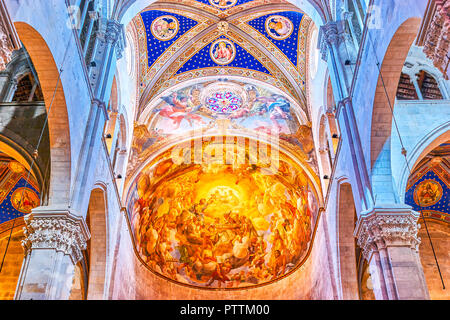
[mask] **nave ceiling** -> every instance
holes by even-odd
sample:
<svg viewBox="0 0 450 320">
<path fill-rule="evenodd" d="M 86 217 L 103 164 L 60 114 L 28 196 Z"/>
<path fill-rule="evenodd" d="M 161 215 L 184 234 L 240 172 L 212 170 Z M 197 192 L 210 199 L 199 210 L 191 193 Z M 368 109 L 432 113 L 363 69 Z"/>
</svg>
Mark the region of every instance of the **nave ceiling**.
<svg viewBox="0 0 450 320">
<path fill-rule="evenodd" d="M 199 1 L 169 1 L 156 1 L 134 18 L 132 23 L 137 35 L 136 57 L 139 61 L 139 114 L 150 103 L 153 98 L 165 90 L 188 80 L 213 76 L 231 77 L 236 76 L 259 80 L 283 91 L 291 97 L 300 102 L 301 107 L 306 113 L 306 58 L 307 34 L 312 20 L 295 6 L 285 1 L 219 1 L 209 0 Z"/>
</svg>

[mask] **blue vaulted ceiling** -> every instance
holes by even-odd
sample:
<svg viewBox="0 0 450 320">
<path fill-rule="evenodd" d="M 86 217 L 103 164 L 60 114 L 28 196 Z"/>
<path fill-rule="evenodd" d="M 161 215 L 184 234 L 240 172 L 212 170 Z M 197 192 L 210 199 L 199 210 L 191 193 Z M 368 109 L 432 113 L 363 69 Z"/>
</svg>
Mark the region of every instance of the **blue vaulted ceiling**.
<svg viewBox="0 0 450 320">
<path fill-rule="evenodd" d="M 156 60 L 175 42 L 182 36 L 187 32 L 199 23 L 196 21 L 181 15 L 158 10 L 151 10 L 140 13 L 144 23 L 147 37 L 148 61 L 148 66 L 151 67 Z M 152 34 L 151 29 L 151 25 L 156 18 L 167 15 L 175 17 L 179 23 L 179 30 L 175 36 L 171 39 L 167 41 L 163 41 L 159 40 Z"/>
<path fill-rule="evenodd" d="M 210 54 L 210 49 L 212 44 L 215 40 L 202 49 L 184 64 L 175 74 L 179 74 L 193 70 L 211 67 L 222 67 L 211 59 Z M 236 58 L 229 64 L 225 66 L 229 67 L 242 68 L 254 70 L 264 73 L 271 74 L 261 63 L 242 47 L 235 43 L 236 51 Z M 215 39 L 228 39 L 226 36 L 222 36 Z"/>
<path fill-rule="evenodd" d="M 267 19 L 275 14 L 269 14 L 262 16 L 256 19 L 249 21 L 248 24 L 262 34 L 284 53 L 285 56 L 292 62 L 294 66 L 298 65 L 299 32 L 303 16 L 302 12 L 288 11 L 286 12 L 280 12 L 276 14 L 287 18 L 291 21 L 294 26 L 294 29 L 291 35 L 287 38 L 283 40 L 277 40 L 273 38 L 267 33 L 265 24 Z"/>
<path fill-rule="evenodd" d="M 297 99 L 302 100 L 300 91 L 304 90 L 306 65 L 305 48 L 310 19 L 294 9 L 286 10 L 279 9 L 278 1 L 271 7 L 270 3 L 263 1 L 254 1 L 238 0 L 219 14 L 206 10 L 204 6 L 198 6 L 199 2 L 217 9 L 221 6 L 214 5 L 208 0 L 186 0 L 181 2 L 177 0 L 167 0 L 167 2 L 157 1 L 154 9 L 150 6 L 134 20 L 140 47 L 146 49 L 147 55 L 140 55 L 140 64 L 139 85 L 143 103 L 148 102 L 154 95 L 168 87 L 200 74 L 204 76 L 214 74 L 220 68 L 229 75 L 244 76 L 256 75 Z M 212 52 L 218 52 L 217 47 L 210 50 L 216 40 L 225 37 L 233 44 L 232 48 L 234 58 L 227 62 L 221 57 L 222 64 L 217 63 L 211 56 Z M 283 28 L 287 24 L 275 22 L 276 16 L 281 16 L 287 20 L 291 30 L 285 38 L 276 34 L 276 28 L 266 31 L 266 22 L 270 21 Z M 162 20 L 162 16 L 168 16 L 163 21 L 178 20 L 178 28 L 169 27 L 170 31 L 176 30 L 174 35 L 166 41 L 160 39 L 168 35 L 167 26 L 158 23 L 160 30 L 152 29 L 152 24 Z M 241 10 L 225 10 L 245 5 L 248 15 L 243 15 Z M 171 2 L 177 3 L 177 7 L 169 6 Z M 259 75 L 243 71 L 257 71 Z M 233 1 L 227 1 L 225 5 L 231 5 Z M 224 19 L 229 24 L 223 24 Z M 182 7 L 186 8 L 185 14 Z"/>
</svg>

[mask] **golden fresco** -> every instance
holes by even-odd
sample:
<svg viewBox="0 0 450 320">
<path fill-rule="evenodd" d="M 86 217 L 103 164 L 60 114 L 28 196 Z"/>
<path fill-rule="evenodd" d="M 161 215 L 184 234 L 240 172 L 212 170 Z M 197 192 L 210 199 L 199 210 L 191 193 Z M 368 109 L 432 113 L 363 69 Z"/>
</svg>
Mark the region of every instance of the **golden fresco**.
<svg viewBox="0 0 450 320">
<path fill-rule="evenodd" d="M 277 164 L 261 161 L 262 157 L 252 155 L 248 144 L 223 144 L 223 160 L 231 154 L 236 156 L 232 161 L 218 161 L 219 156 L 212 161 L 205 161 L 205 153 L 201 163 L 190 162 L 184 163 L 175 162 L 173 148 L 158 157 L 137 176 L 128 199 L 128 210 L 137 248 L 141 258 L 154 273 L 177 282 L 198 287 L 219 289 L 248 287 L 268 283 L 286 275 L 297 268 L 305 258 L 311 241 L 318 210 L 317 196 L 313 186 L 305 171 L 282 153 L 274 157 L 275 152 L 269 149 L 266 155 L 277 160 Z M 201 151 L 205 151 L 211 143 L 202 143 Z M 217 154 L 220 147 L 216 145 L 213 153 Z M 191 161 L 197 156 L 193 151 Z M 242 159 L 237 156 L 242 150 Z"/>
</svg>

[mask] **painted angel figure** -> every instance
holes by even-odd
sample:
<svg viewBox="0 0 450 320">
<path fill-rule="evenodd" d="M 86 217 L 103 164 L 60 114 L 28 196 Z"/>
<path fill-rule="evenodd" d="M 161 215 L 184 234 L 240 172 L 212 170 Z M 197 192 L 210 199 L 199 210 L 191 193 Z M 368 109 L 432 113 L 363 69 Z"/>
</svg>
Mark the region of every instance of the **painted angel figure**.
<svg viewBox="0 0 450 320">
<path fill-rule="evenodd" d="M 176 23 L 174 22 L 169 22 L 164 19 L 159 19 L 161 20 L 156 21 L 154 25 L 154 30 L 157 35 L 162 38 L 168 38 L 172 36 L 176 29 Z"/>
<path fill-rule="evenodd" d="M 270 29 L 275 31 L 280 37 L 284 37 L 288 35 L 291 31 L 291 27 L 287 20 L 281 17 L 275 17 L 277 18 L 273 18 L 272 22 L 269 23 L 269 27 Z"/>
<path fill-rule="evenodd" d="M 154 110 L 162 116 L 173 120 L 173 124 L 175 125 L 174 130 L 177 130 L 181 125 L 182 120 L 186 119 L 192 127 L 193 121 L 205 124 L 205 121 L 199 116 L 195 113 L 202 107 L 199 105 L 194 107 L 190 107 L 188 99 L 185 95 L 180 96 L 180 98 L 176 92 L 171 95 L 173 96 L 164 97 L 161 99 L 167 103 L 162 109 Z"/>
<path fill-rule="evenodd" d="M 218 45 L 214 52 L 214 58 L 221 61 L 227 62 L 231 60 L 233 55 L 232 49 L 228 46 L 227 45 L 225 41 L 221 41 Z"/>
</svg>

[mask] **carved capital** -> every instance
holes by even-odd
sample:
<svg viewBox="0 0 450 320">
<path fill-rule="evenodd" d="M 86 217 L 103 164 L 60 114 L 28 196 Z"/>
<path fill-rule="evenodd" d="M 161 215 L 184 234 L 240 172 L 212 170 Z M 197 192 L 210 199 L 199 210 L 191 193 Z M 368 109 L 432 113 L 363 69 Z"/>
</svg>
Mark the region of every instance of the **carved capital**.
<svg viewBox="0 0 450 320">
<path fill-rule="evenodd" d="M 337 44 L 338 42 L 339 37 L 338 36 L 338 26 L 336 22 L 330 22 L 328 23 L 322 27 L 324 32 L 325 40 L 326 41 L 328 45 Z"/>
<path fill-rule="evenodd" d="M 357 239 L 357 244 L 362 250 L 364 257 L 369 260 L 373 252 L 389 247 L 396 246 L 408 247 L 417 250 L 421 240 L 417 236 L 418 230 L 420 226 L 417 222 L 419 214 L 415 212 L 409 207 L 396 207 L 394 208 L 375 208 L 368 212 L 361 215 L 355 230 L 354 235 Z"/>
<path fill-rule="evenodd" d="M 29 255 L 33 249 L 53 249 L 70 256 L 74 264 L 82 260 L 83 256 L 82 251 L 86 249 L 87 245 L 87 240 L 91 237 L 88 228 L 83 218 L 72 215 L 68 210 L 46 210 L 44 207 L 34 209 L 32 213 L 24 217 L 25 225 L 24 230 L 25 240 L 22 241 L 25 255 Z"/>
<path fill-rule="evenodd" d="M 338 43 L 338 28 L 336 22 L 330 22 L 320 27 L 319 36 L 320 49 L 322 57 L 322 59 L 326 61 L 327 59 L 327 54 L 329 47 L 333 45 Z"/>
<path fill-rule="evenodd" d="M 122 58 L 124 49 L 125 47 L 125 41 L 124 30 L 123 25 L 118 22 L 114 20 L 109 20 L 107 23 L 105 38 L 108 43 L 110 43 L 115 46 L 117 57 L 118 59 Z"/>
</svg>

